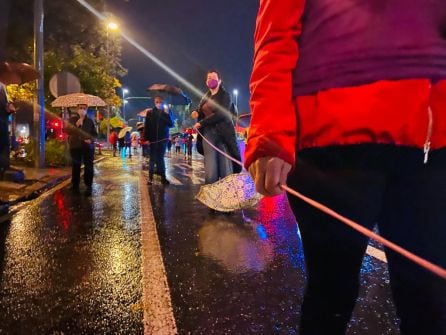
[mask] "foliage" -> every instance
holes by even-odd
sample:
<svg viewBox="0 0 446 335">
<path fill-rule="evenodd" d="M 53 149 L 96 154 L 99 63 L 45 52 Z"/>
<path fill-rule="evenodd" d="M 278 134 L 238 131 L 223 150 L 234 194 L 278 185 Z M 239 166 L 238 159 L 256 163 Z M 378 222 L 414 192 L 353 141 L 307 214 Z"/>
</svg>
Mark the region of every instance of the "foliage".
<svg viewBox="0 0 446 335">
<path fill-rule="evenodd" d="M 118 78 L 123 76 L 127 73 L 120 63 L 121 59 L 121 42 L 118 35 L 108 33 L 103 23 L 87 13 L 85 8 L 75 1 L 45 1 L 44 42 L 45 51 L 44 58 L 44 73 L 47 105 L 53 98 L 49 95 L 48 84 L 53 75 L 63 70 L 69 71 L 79 77 L 83 91 L 87 93 L 97 95 L 104 99 L 108 104 L 121 105 L 121 100 L 116 93 L 116 88 L 121 86 Z M 33 6 L 30 6 L 29 0 L 16 0 L 11 2 L 10 17 L 14 17 L 14 20 L 10 20 L 6 36 L 7 48 L 6 54 L 10 60 L 31 62 L 33 52 Z M 35 92 L 33 85 L 24 85 L 19 89 L 12 89 L 11 98 L 28 100 Z M 104 11 L 104 0 L 90 0 L 89 3 L 99 11 Z"/>
<path fill-rule="evenodd" d="M 45 164 L 48 166 L 64 166 L 67 164 L 66 153 L 66 142 L 55 139 L 51 139 L 46 141 L 45 150 Z M 28 165 L 34 165 L 34 160 L 35 142 L 32 137 L 26 145 L 25 143 L 25 150 L 27 155 L 24 159 Z"/>
<path fill-rule="evenodd" d="M 9 85 L 7 86 L 7 90 L 8 96 L 11 101 L 20 101 L 33 102 L 35 96 L 34 93 L 36 89 L 36 86 L 34 82 L 30 83 L 28 83 L 21 85 Z"/>
<path fill-rule="evenodd" d="M 66 142 L 55 139 L 51 139 L 46 142 L 45 153 L 45 161 L 47 166 L 62 166 L 66 165 Z"/>
</svg>

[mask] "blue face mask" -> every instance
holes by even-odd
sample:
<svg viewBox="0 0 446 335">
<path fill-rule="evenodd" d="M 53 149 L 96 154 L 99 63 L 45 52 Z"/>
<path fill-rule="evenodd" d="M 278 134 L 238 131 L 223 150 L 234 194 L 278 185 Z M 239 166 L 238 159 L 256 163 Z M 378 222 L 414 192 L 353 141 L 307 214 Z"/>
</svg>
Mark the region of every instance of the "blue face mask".
<svg viewBox="0 0 446 335">
<path fill-rule="evenodd" d="M 157 103 L 159 104 L 155 104 L 155 107 L 158 109 L 162 109 L 163 108 L 163 104 L 161 103 Z"/>
</svg>

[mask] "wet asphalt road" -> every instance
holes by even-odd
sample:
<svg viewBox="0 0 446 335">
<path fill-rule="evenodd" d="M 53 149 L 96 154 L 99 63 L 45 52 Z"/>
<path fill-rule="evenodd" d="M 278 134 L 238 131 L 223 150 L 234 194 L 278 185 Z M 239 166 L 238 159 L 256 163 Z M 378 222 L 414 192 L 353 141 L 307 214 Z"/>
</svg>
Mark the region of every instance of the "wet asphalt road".
<svg viewBox="0 0 446 335">
<path fill-rule="evenodd" d="M 194 161 L 190 166 L 174 156 L 170 172 L 180 183 L 166 187 L 154 185 L 149 189 L 168 278 L 174 311 L 178 329 L 181 334 L 298 334 L 298 323 L 305 279 L 304 257 L 295 220 L 290 211 L 285 197 L 264 198 L 257 209 L 245 212 L 246 220 L 239 214 L 231 216 L 219 215 L 210 215 L 207 208 L 194 199 L 200 185 L 193 185 L 194 178 L 202 177 L 202 161 Z M 393 335 L 399 334 L 393 305 L 390 298 L 388 275 L 385 264 L 370 256 L 366 256 L 361 274 L 361 293 L 347 334 Z"/>
<path fill-rule="evenodd" d="M 48 197 L 36 200 L 15 215 L 9 223 L 0 225 L 1 290 L 0 295 L 0 334 L 143 334 L 143 325 L 140 224 L 138 179 L 141 172 L 141 162 L 137 159 L 109 158 L 97 165 L 93 197 L 73 196 L 66 187 Z M 207 208 L 193 198 L 203 180 L 203 164 L 199 158 L 189 163 L 180 155 L 167 159 L 172 185 L 165 187 L 158 182 L 148 188 L 158 232 L 169 285 L 175 320 L 180 334 L 298 334 L 298 323 L 305 278 L 304 260 L 298 230 L 284 197 L 263 199 L 256 210 L 245 211 L 246 220 L 238 213 L 231 216 L 209 215 Z M 361 293 L 348 334 L 397 335 L 397 322 L 390 297 L 386 264 L 366 255 L 361 275 Z"/>
<path fill-rule="evenodd" d="M 142 334 L 141 277 L 138 176 L 140 165 L 108 159 L 95 166 L 96 177 L 92 197 L 88 198 L 82 195 L 73 195 L 67 187 L 44 199 L 36 200 L 15 215 L 10 222 L 3 223 L 0 227 L 1 259 L 0 334 Z M 116 162 L 119 162 L 119 173 L 116 173 Z"/>
</svg>

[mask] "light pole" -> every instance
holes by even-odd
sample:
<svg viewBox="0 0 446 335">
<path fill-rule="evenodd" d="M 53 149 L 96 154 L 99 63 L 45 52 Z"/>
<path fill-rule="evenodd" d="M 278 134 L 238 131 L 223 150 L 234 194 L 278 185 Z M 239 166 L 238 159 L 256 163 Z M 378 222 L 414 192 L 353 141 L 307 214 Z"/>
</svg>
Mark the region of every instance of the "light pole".
<svg viewBox="0 0 446 335">
<path fill-rule="evenodd" d="M 126 120 L 125 109 L 125 105 L 127 101 L 125 99 L 125 95 L 129 93 L 129 90 L 125 88 L 122 88 L 122 104 L 123 118 L 125 122 Z"/>
<path fill-rule="evenodd" d="M 106 26 L 106 59 L 108 63 L 109 57 L 109 31 L 114 31 L 119 29 L 119 27 L 115 22 L 109 21 Z M 109 140 L 110 136 L 110 107 L 108 104 L 107 109 L 107 144 L 110 149 L 110 144 Z"/>
<path fill-rule="evenodd" d="M 34 111 L 34 129 L 36 138 L 35 149 L 35 167 L 42 168 L 45 166 L 45 117 L 44 94 L 44 83 L 43 79 L 44 65 L 44 60 L 43 56 L 44 50 L 44 38 L 43 34 L 44 14 L 44 0 L 35 0 L 34 3 L 34 68 L 41 74 L 37 82 L 37 93 L 35 98 Z"/>
<path fill-rule="evenodd" d="M 235 89 L 233 90 L 233 94 L 235 102 L 236 119 L 236 125 L 237 127 L 238 119 L 238 91 L 239 90 Z"/>
</svg>

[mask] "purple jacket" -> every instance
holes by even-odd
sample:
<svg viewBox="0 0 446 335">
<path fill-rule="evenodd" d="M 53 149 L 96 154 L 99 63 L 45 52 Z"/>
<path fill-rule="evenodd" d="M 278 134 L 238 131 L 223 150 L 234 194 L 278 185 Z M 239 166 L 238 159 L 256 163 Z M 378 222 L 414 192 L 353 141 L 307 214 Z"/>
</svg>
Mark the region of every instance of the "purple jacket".
<svg viewBox="0 0 446 335">
<path fill-rule="evenodd" d="M 293 92 L 295 96 L 308 95 L 329 88 L 354 86 L 371 83 L 383 79 L 392 80 L 412 78 L 428 78 L 434 81 L 446 78 L 446 0 L 307 0 L 303 21 L 303 31 L 298 41 L 299 49 L 299 59 L 293 75 Z"/>
</svg>

